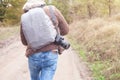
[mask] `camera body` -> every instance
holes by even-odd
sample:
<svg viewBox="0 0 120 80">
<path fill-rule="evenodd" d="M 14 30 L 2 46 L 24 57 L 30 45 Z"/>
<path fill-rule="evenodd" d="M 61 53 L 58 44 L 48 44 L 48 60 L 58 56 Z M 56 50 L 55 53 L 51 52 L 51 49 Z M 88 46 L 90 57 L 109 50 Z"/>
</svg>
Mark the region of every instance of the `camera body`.
<svg viewBox="0 0 120 80">
<path fill-rule="evenodd" d="M 55 43 L 58 45 L 61 45 L 64 49 L 68 49 L 70 46 L 70 44 L 66 41 L 64 39 L 61 35 L 57 35 L 55 39 Z"/>
</svg>

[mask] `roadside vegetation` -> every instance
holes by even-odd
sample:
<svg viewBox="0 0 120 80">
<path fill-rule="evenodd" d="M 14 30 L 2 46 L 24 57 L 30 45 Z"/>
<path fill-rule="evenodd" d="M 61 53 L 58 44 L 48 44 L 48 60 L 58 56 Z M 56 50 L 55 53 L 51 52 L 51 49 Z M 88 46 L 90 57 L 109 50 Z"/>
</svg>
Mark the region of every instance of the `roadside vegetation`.
<svg viewBox="0 0 120 80">
<path fill-rule="evenodd" d="M 120 2 L 119 0 L 98 0 L 90 0 L 90 1 L 86 3 L 87 0 L 86 0 L 82 2 L 79 2 L 83 0 L 76 0 L 76 2 L 74 1 L 71 9 L 72 9 L 73 22 L 71 23 L 70 28 L 70 33 L 68 37 L 71 43 L 73 48 L 78 52 L 83 59 L 84 60 L 88 62 L 88 65 L 92 73 L 93 80 L 120 80 L 120 44 L 119 46 L 120 40 L 120 16 L 119 5 L 118 5 Z M 109 2 L 104 2 L 107 1 Z"/>
<path fill-rule="evenodd" d="M 115 20 L 114 18 L 110 18 L 107 20 L 99 18 L 94 18 L 96 19 L 87 20 L 83 20 L 75 22 L 72 23 L 70 27 L 70 33 L 69 38 L 74 48 L 83 58 L 85 60 L 88 62 L 89 62 L 89 66 L 91 70 L 92 72 L 93 70 L 93 76 L 95 79 L 96 80 L 119 80 L 120 78 L 120 53 L 119 47 L 120 49 L 120 25 L 119 20 Z"/>
</svg>

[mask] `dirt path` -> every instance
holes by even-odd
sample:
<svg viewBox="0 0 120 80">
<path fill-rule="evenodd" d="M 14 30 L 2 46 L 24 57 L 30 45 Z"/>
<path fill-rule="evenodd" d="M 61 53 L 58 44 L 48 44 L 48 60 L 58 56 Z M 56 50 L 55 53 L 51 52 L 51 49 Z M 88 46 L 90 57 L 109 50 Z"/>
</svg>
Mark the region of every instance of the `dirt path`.
<svg viewBox="0 0 120 80">
<path fill-rule="evenodd" d="M 28 68 L 27 59 L 24 55 L 25 48 L 21 43 L 19 39 L 17 40 L 15 40 L 14 43 L 10 44 L 10 45 L 0 49 L 0 80 L 31 80 L 29 79 L 29 75 Z M 92 80 L 90 79 L 89 79 L 88 75 L 88 71 L 85 66 L 83 62 L 79 59 L 78 55 L 76 55 L 74 51 L 70 48 L 70 49 L 66 51 L 60 56 L 59 55 L 59 59 L 57 71 L 55 75 L 55 79 L 53 80 Z"/>
</svg>

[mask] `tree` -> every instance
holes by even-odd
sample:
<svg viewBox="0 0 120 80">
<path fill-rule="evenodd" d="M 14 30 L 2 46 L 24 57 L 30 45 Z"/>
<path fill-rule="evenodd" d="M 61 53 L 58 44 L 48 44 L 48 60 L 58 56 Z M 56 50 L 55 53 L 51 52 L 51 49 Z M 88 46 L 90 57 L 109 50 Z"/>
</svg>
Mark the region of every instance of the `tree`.
<svg viewBox="0 0 120 80">
<path fill-rule="evenodd" d="M 8 2 L 8 0 L 3 0 L 5 1 L 1 0 L 0 1 L 0 21 L 3 22 L 3 20 L 5 17 L 6 10 Z"/>
<path fill-rule="evenodd" d="M 22 8 L 25 2 L 25 0 L 5 0 L 3 1 L 8 1 L 7 6 L 9 4 L 13 5 L 10 7 L 6 7 L 4 8 L 5 10 L 3 22 L 6 24 L 4 25 L 12 25 L 16 24 L 20 22 L 20 18 L 22 13 Z"/>
<path fill-rule="evenodd" d="M 113 1 L 112 0 L 108 0 L 108 4 L 109 16 L 111 16 L 112 12 L 112 3 Z"/>
<path fill-rule="evenodd" d="M 93 14 L 93 8 L 92 10 L 93 6 L 92 8 L 93 4 L 93 1 L 89 0 L 88 0 L 87 5 L 87 9 L 89 17 L 92 18 Z"/>
<path fill-rule="evenodd" d="M 70 5 L 69 4 L 69 0 L 53 0 L 53 3 L 52 4 L 56 6 L 61 12 L 64 16 L 68 23 L 70 23 L 72 20 L 70 15 L 69 14 L 70 10 L 69 12 L 70 8 L 69 10 Z M 59 3 L 59 4 L 58 5 L 58 3 Z"/>
</svg>

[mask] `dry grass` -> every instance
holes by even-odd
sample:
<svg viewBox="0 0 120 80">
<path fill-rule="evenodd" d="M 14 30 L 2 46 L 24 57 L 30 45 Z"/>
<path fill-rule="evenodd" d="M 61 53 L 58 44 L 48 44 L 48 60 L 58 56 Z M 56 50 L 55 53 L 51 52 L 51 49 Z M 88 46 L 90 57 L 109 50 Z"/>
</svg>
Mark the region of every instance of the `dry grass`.
<svg viewBox="0 0 120 80">
<path fill-rule="evenodd" d="M 87 54 L 88 56 L 88 60 L 92 62 L 97 61 L 109 61 L 109 65 L 110 64 L 108 68 L 105 69 L 107 70 L 103 70 L 103 74 L 106 76 L 106 80 L 120 80 L 120 19 L 120 15 L 115 15 L 117 16 L 114 16 L 108 19 L 103 19 L 99 18 L 88 20 L 83 20 L 75 22 L 72 25 L 71 23 L 70 30 L 70 35 L 76 39 L 82 48 L 86 50 L 87 52 L 88 53 L 92 52 L 93 54 Z M 107 78 L 114 74 L 117 74 L 115 73 L 119 73 L 119 74 L 116 79 L 113 79 L 114 76 L 110 78 Z M 106 74 L 108 75 L 105 75 Z"/>
<path fill-rule="evenodd" d="M 15 27 L 0 27 L 0 49 L 6 46 L 7 46 L 13 42 L 15 42 L 13 41 L 17 39 L 16 36 L 18 36 L 20 32 L 19 31 L 19 27 L 17 26 L 13 26 Z"/>
<path fill-rule="evenodd" d="M 6 40 L 6 39 L 10 38 L 10 37 L 15 35 L 19 33 L 19 27 L 0 27 L 0 41 Z"/>
</svg>

